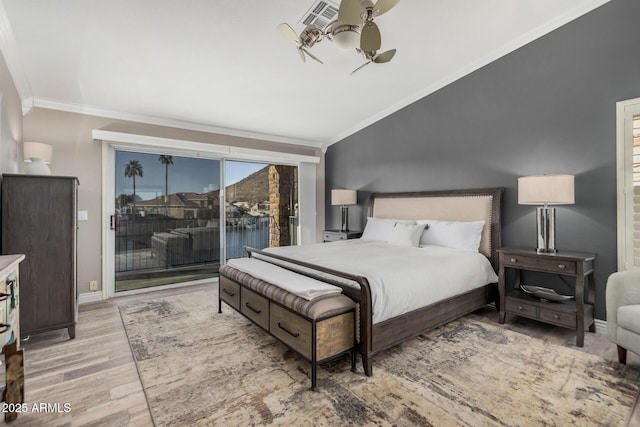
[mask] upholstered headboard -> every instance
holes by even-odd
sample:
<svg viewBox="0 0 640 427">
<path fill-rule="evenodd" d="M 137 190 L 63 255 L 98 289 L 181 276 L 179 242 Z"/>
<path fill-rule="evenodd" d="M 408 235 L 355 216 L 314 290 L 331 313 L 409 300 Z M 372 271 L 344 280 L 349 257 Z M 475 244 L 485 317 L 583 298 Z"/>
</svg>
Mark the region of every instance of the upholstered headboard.
<svg viewBox="0 0 640 427">
<path fill-rule="evenodd" d="M 412 192 L 396 193 L 373 193 L 370 200 L 369 211 L 369 216 L 380 218 L 407 219 L 412 220 L 428 219 L 454 221 L 485 221 L 479 251 L 488 257 L 493 267 L 497 270 L 498 261 L 497 252 L 501 244 L 501 199 L 504 188 L 439 191 Z"/>
</svg>

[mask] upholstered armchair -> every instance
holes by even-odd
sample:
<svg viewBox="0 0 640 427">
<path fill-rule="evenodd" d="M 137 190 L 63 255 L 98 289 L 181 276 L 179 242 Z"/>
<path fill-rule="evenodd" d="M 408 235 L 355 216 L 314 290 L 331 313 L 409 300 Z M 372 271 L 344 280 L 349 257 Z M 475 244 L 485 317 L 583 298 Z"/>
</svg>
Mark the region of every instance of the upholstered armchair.
<svg viewBox="0 0 640 427">
<path fill-rule="evenodd" d="M 619 362 L 626 363 L 627 349 L 640 356 L 640 270 L 630 270 L 612 273 L 607 280 L 606 295 L 607 327 L 609 338 L 617 345 Z"/>
</svg>

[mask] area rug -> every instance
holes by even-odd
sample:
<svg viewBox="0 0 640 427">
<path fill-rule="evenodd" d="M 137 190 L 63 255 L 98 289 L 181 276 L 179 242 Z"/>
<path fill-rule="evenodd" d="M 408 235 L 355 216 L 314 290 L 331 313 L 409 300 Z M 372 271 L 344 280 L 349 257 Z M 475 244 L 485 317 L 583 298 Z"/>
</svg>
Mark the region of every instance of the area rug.
<svg viewBox="0 0 640 427">
<path fill-rule="evenodd" d="M 365 377 L 360 362 L 356 373 L 351 372 L 348 356 L 318 368 L 318 392 L 310 391 L 310 365 L 242 316 L 223 304 L 223 313 L 218 315 L 216 290 L 212 288 L 144 302 L 130 303 L 119 308 L 155 424 L 159 426 L 249 425 L 325 425 L 516 426 L 547 425 L 624 426 L 640 382 L 640 371 L 575 349 L 551 344 L 472 317 L 462 318 L 379 354 L 373 360 L 373 377 Z"/>
</svg>

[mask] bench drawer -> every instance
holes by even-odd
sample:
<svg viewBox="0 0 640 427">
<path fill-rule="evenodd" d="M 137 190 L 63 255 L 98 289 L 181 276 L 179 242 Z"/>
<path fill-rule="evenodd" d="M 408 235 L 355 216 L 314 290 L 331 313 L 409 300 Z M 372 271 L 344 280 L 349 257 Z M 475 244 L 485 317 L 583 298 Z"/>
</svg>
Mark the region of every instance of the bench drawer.
<svg viewBox="0 0 640 427">
<path fill-rule="evenodd" d="M 240 309 L 241 313 L 243 314 L 265 330 L 269 330 L 269 301 L 260 295 L 246 288 L 242 287 L 240 295 L 241 306 Z"/>
<path fill-rule="evenodd" d="M 223 276 L 219 276 L 219 294 L 220 298 L 236 310 L 240 311 L 240 285 Z"/>
<path fill-rule="evenodd" d="M 312 358 L 312 336 L 311 338 L 312 327 L 311 322 L 275 304 L 271 304 L 270 311 L 269 331 L 276 337 L 309 360 Z"/>
</svg>

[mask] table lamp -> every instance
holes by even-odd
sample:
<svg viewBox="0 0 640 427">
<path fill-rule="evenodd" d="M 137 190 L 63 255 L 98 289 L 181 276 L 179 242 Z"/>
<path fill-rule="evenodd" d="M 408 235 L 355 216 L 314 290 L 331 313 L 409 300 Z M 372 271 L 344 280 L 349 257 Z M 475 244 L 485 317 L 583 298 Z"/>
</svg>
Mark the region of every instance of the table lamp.
<svg viewBox="0 0 640 427">
<path fill-rule="evenodd" d="M 518 204 L 529 205 L 541 205 L 536 208 L 537 228 L 537 246 L 536 251 L 539 253 L 552 253 L 557 252 L 555 245 L 555 208 L 549 205 L 575 204 L 574 183 L 574 176 L 563 174 L 551 174 L 547 175 L 541 175 L 518 177 Z"/>
<path fill-rule="evenodd" d="M 341 222 L 340 231 L 344 232 L 348 231 L 348 209 L 347 205 L 353 205 L 357 204 L 357 194 L 356 190 L 342 189 L 331 189 L 331 205 L 341 205 L 340 213 L 341 211 Z"/>
<path fill-rule="evenodd" d="M 51 173 L 48 164 L 50 164 L 52 159 L 52 146 L 48 144 L 36 142 L 24 142 L 23 150 L 24 160 L 28 164 L 26 168 L 26 173 L 30 175 L 50 175 Z"/>
</svg>

